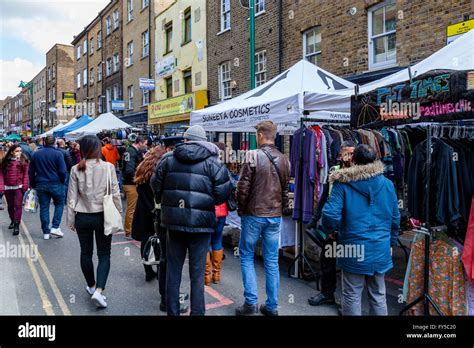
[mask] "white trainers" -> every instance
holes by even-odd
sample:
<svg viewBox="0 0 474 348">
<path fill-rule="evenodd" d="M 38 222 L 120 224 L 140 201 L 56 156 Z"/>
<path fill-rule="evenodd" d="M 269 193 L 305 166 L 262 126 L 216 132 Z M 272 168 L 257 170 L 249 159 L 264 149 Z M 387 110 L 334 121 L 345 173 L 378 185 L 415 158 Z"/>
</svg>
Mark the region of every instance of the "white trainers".
<svg viewBox="0 0 474 348">
<path fill-rule="evenodd" d="M 91 288 L 87 286 L 86 289 L 87 293 L 92 296 L 95 292 L 96 288 L 95 290 L 95 287 Z M 102 295 L 103 299 L 106 300 L 106 296 Z"/>
<path fill-rule="evenodd" d="M 49 240 L 50 238 L 50 234 L 44 234 L 43 237 L 44 240 Z"/>
<path fill-rule="evenodd" d="M 100 308 L 105 308 L 107 307 L 107 303 L 105 302 L 105 298 L 102 294 L 97 291 L 95 291 L 91 298 L 92 302 L 94 302 L 95 305 Z"/>
<path fill-rule="evenodd" d="M 64 235 L 60 228 L 51 228 L 51 235 L 58 237 L 63 237 Z"/>
</svg>

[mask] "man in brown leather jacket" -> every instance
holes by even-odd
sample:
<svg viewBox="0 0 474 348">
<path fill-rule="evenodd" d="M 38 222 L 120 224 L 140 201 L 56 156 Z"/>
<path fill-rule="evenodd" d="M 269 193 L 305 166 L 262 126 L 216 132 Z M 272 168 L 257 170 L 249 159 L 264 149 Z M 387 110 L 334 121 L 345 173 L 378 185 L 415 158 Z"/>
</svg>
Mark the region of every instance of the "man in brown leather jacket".
<svg viewBox="0 0 474 348">
<path fill-rule="evenodd" d="M 237 194 L 238 212 L 242 219 L 242 229 L 240 238 L 239 251 L 244 290 L 245 303 L 236 309 L 236 315 L 252 315 L 257 313 L 257 282 L 254 261 L 255 246 L 261 235 L 263 239 L 263 253 L 266 284 L 267 299 L 264 305 L 260 306 L 260 311 L 265 315 L 278 315 L 279 268 L 278 264 L 280 225 L 282 212 L 288 210 L 288 186 L 290 171 L 289 159 L 278 151 L 274 144 L 277 131 L 277 126 L 270 121 L 265 121 L 257 124 L 257 142 L 259 149 L 254 153 L 253 162 L 244 164 L 237 187 Z"/>
</svg>

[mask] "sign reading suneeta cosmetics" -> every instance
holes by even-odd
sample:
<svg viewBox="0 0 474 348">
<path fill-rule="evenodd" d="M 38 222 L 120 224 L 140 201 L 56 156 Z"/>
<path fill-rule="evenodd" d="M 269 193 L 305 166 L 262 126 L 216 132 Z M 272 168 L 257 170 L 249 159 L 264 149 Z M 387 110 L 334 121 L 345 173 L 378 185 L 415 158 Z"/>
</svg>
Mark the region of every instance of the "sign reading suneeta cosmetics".
<svg viewBox="0 0 474 348">
<path fill-rule="evenodd" d="M 474 71 L 434 70 L 421 75 L 409 81 L 381 87 L 367 93 L 352 97 L 351 104 L 351 126 L 356 127 L 367 125 L 377 126 L 402 124 L 418 122 L 439 122 L 451 120 L 474 118 Z"/>
</svg>

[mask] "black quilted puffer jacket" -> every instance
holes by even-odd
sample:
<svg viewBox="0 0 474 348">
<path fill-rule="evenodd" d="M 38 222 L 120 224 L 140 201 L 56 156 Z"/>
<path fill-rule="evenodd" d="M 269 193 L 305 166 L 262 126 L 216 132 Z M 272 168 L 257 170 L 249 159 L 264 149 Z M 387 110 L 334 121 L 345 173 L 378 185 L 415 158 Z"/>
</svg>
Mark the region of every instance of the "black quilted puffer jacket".
<svg viewBox="0 0 474 348">
<path fill-rule="evenodd" d="M 187 232 L 213 233 L 216 222 L 215 206 L 226 202 L 231 194 L 232 185 L 226 166 L 218 159 L 219 149 L 213 143 L 196 141 L 178 145 L 174 151 L 163 156 L 156 168 L 151 180 L 151 184 L 156 203 L 161 203 L 161 223 L 162 227 L 172 230 Z"/>
</svg>

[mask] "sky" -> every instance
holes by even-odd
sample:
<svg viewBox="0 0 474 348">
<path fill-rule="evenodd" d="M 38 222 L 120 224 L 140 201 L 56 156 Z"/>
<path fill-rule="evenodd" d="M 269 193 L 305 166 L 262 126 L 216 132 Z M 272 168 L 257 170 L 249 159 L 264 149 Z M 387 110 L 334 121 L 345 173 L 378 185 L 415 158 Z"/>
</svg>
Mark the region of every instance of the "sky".
<svg viewBox="0 0 474 348">
<path fill-rule="evenodd" d="M 70 44 L 74 35 L 79 33 L 95 18 L 99 11 L 108 4 L 110 0 L 0 0 L 0 100 L 9 96 L 13 96 L 20 92 L 18 85 L 21 80 L 28 82 L 45 66 L 46 53 L 55 43 Z"/>
</svg>

